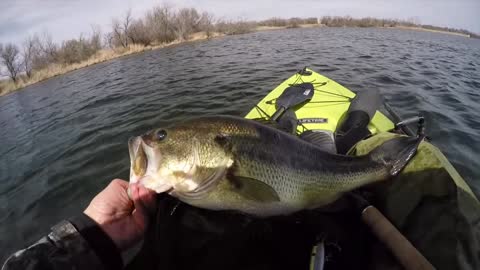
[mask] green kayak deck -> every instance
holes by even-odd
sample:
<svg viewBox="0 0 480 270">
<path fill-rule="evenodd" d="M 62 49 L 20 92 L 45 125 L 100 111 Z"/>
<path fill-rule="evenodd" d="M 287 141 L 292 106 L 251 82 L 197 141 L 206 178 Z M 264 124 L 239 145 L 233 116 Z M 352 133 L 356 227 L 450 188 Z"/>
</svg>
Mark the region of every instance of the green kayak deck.
<svg viewBox="0 0 480 270">
<path fill-rule="evenodd" d="M 298 126 L 298 132 L 302 133 L 305 129 L 314 130 L 320 129 L 335 132 L 339 123 L 340 123 L 348 109 L 352 98 L 355 98 L 355 93 L 336 82 L 312 70 L 307 69 L 312 75 L 301 75 L 297 73 L 293 75 L 278 86 L 266 95 L 245 117 L 249 119 L 257 119 L 261 118 L 266 120 L 276 112 L 275 101 L 283 92 L 288 86 L 303 83 L 312 83 L 315 88 L 313 97 L 308 103 L 294 108 L 295 114 L 300 121 L 303 119 L 321 119 L 325 121 L 311 121 L 315 123 L 304 123 Z M 381 112 L 377 111 L 370 123 L 368 128 L 372 134 L 375 134 L 393 129 L 394 123 Z"/>
</svg>

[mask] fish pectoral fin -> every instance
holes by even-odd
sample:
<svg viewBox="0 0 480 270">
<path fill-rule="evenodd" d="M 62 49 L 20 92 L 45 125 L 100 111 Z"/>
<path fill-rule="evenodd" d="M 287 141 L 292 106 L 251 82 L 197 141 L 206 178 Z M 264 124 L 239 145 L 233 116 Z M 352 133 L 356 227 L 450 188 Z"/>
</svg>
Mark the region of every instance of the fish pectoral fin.
<svg viewBox="0 0 480 270">
<path fill-rule="evenodd" d="M 220 134 L 216 136 L 214 140 L 218 145 L 222 147 L 226 150 L 228 151 L 229 150 L 231 151 L 232 146 L 231 145 L 231 140 L 229 136 L 225 134 Z"/>
<path fill-rule="evenodd" d="M 277 193 L 272 187 L 265 183 L 259 180 L 251 178 L 246 177 L 229 175 L 227 178 L 230 182 L 235 192 L 248 199 L 253 200 L 259 202 L 276 202 L 280 201 L 279 195 Z"/>
<path fill-rule="evenodd" d="M 396 176 L 406 167 L 409 162 L 415 155 L 420 144 L 423 140 L 425 136 L 417 137 L 405 137 L 401 136 L 390 140 L 384 143 L 373 150 L 370 155 L 375 162 L 386 165 L 388 169 L 390 176 Z"/>
<path fill-rule="evenodd" d="M 424 136 L 415 139 L 411 139 L 410 144 L 406 148 L 401 151 L 399 157 L 392 165 L 390 169 L 390 175 L 395 176 L 399 174 L 406 166 L 409 162 L 415 155 L 421 142 L 423 141 L 424 137 Z"/>
</svg>

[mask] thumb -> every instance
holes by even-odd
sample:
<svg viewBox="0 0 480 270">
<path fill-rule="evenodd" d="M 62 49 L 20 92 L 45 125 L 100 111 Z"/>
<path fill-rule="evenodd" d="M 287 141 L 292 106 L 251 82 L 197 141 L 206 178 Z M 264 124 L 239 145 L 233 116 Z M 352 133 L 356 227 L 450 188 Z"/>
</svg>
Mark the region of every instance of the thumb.
<svg viewBox="0 0 480 270">
<path fill-rule="evenodd" d="M 151 216 L 155 213 L 156 207 L 156 196 L 155 192 L 151 191 L 140 185 L 134 184 L 130 186 L 132 198 L 134 205 L 135 209 L 132 214 L 136 224 L 138 225 L 141 230 L 145 230 Z"/>
</svg>

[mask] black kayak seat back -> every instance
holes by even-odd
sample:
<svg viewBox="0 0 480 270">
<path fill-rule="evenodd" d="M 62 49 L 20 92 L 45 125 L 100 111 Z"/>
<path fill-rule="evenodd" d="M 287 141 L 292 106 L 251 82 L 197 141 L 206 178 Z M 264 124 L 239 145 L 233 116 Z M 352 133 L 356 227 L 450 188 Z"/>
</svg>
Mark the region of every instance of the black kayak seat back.
<svg viewBox="0 0 480 270">
<path fill-rule="evenodd" d="M 357 143 L 371 134 L 368 129 L 368 125 L 383 101 L 382 100 L 378 90 L 371 89 L 369 90 L 358 92 L 355 97 L 351 102 L 344 121 L 337 127 L 335 140 L 338 153 L 341 154 L 345 154 Z"/>
<path fill-rule="evenodd" d="M 356 111 L 349 111 L 339 127 L 337 127 L 336 135 L 340 137 L 344 136 L 353 130 L 359 130 L 357 129 L 367 128 L 368 125 L 371 120 L 371 119 L 367 113 L 363 111 L 359 110 L 354 110 Z"/>
<path fill-rule="evenodd" d="M 348 112 L 358 111 L 362 111 L 367 113 L 370 119 L 371 120 L 382 103 L 382 99 L 380 94 L 378 90 L 373 89 L 369 89 L 364 91 L 358 92 L 354 98 L 351 102 L 349 107 Z"/>
</svg>

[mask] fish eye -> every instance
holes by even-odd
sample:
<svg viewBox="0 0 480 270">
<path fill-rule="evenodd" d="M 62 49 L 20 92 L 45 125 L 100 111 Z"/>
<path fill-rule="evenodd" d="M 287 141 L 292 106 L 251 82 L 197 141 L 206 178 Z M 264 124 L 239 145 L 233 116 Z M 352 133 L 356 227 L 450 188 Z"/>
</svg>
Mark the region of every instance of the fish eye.
<svg viewBox="0 0 480 270">
<path fill-rule="evenodd" d="M 157 131 L 155 135 L 156 139 L 160 141 L 164 140 L 166 138 L 167 134 L 167 132 L 166 131 L 162 129 L 162 130 Z"/>
</svg>

